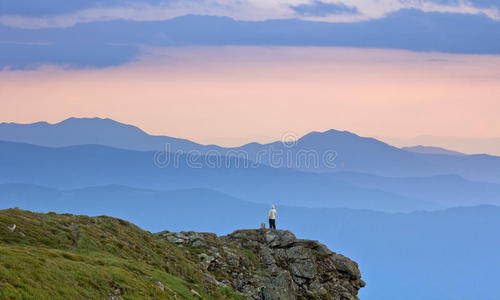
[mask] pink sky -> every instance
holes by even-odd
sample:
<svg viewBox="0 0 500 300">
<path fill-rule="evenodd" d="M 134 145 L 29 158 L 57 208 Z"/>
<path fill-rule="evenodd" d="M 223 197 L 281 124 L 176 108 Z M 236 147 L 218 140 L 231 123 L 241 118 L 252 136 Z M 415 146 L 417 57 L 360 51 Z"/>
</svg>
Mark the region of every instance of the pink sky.
<svg viewBox="0 0 500 300">
<path fill-rule="evenodd" d="M 39 121 L 58 122 L 68 117 L 108 117 L 119 121 L 136 125 L 150 133 L 186 138 L 203 143 L 215 143 L 223 145 L 237 145 L 252 141 L 266 142 L 279 139 L 285 132 L 294 132 L 298 137 L 312 130 L 320 131 L 332 128 L 351 131 L 364 136 L 409 137 L 424 135 L 483 138 L 500 137 L 500 56 L 459 55 L 388 50 L 337 48 L 247 47 L 187 48 L 147 49 L 148 53 L 139 62 L 112 68 L 80 70 L 61 70 L 48 66 L 34 71 L 0 71 L 0 121 L 28 123 Z"/>
</svg>

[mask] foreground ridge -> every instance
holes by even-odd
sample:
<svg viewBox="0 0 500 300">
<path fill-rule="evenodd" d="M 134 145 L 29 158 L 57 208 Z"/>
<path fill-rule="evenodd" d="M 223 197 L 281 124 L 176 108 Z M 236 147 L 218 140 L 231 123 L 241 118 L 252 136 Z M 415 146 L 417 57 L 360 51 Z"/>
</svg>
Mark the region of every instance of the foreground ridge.
<svg viewBox="0 0 500 300">
<path fill-rule="evenodd" d="M 215 285 L 229 285 L 235 290 L 245 295 L 250 299 L 297 299 L 301 298 L 344 299 L 358 299 L 356 295 L 365 284 L 361 279 L 361 275 L 357 264 L 348 258 L 330 251 L 327 247 L 317 241 L 297 239 L 292 232 L 281 230 L 259 229 L 257 230 L 239 230 L 226 236 L 218 237 L 214 234 L 208 233 L 184 232 L 173 233 L 166 231 L 157 234 L 180 247 L 187 249 L 198 249 L 192 255 L 197 257 L 204 269 L 216 275 L 212 279 Z"/>
<path fill-rule="evenodd" d="M 323 245 L 316 241 L 296 239 L 292 232 L 279 230 L 239 230 L 229 235 L 220 237 L 210 233 L 183 232 L 175 233 L 166 231 L 153 234 L 123 220 L 104 216 L 94 217 L 67 214 L 35 213 L 18 209 L 0 210 L 0 299 L 109 299 L 113 300 L 134 299 L 321 299 L 333 299 L 346 300 L 357 299 L 358 290 L 365 285 L 356 263 L 343 256 L 330 251 Z"/>
</svg>

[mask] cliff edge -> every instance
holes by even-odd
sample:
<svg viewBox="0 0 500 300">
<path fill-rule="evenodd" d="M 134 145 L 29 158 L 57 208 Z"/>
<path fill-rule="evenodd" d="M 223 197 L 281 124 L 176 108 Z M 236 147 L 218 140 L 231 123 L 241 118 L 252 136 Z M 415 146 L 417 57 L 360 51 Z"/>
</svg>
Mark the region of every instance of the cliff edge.
<svg viewBox="0 0 500 300">
<path fill-rule="evenodd" d="M 361 279 L 361 275 L 357 264 L 348 258 L 330 251 L 327 247 L 317 241 L 297 239 L 292 232 L 281 230 L 260 229 L 256 230 L 239 230 L 226 236 L 218 237 L 214 234 L 208 233 L 184 232 L 173 233 L 166 231 L 157 234 L 181 248 L 199 250 L 191 254 L 194 259 L 198 258 L 203 269 L 209 271 L 215 285 L 229 285 L 235 290 L 245 295 L 250 299 L 304 299 L 302 298 L 352 300 L 357 299 L 357 293 L 365 284 Z"/>
<path fill-rule="evenodd" d="M 35 213 L 18 209 L 0 210 L 0 299 L 106 299 L 113 300 L 136 299 L 331 299 L 348 300 L 357 299 L 358 290 L 365 285 L 356 263 L 341 255 L 332 252 L 319 242 L 297 239 L 290 231 L 274 230 L 240 230 L 226 236 L 219 237 L 210 233 L 182 232 L 173 233 L 166 231 L 153 234 L 123 220 L 104 216 L 94 217 L 67 214 Z"/>
</svg>

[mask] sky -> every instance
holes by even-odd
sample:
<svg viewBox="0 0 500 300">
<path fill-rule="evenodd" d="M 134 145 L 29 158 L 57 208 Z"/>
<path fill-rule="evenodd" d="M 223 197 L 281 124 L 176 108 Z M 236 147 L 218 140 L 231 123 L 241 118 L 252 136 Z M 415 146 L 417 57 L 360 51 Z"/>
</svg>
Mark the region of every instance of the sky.
<svg viewBox="0 0 500 300">
<path fill-rule="evenodd" d="M 421 135 L 488 138 L 497 137 L 500 130 L 500 100 L 500 56 L 417 53 L 411 51 L 318 47 L 189 47 L 150 49 L 148 54 L 136 62 L 121 66 L 98 69 L 65 69 L 48 67 L 32 70 L 0 71 L 0 87 L 2 103 L 0 119 L 4 121 L 27 123 L 42 120 L 57 122 L 71 116 L 90 116 L 109 117 L 119 121 L 136 125 L 153 134 L 162 134 L 190 139 L 203 143 L 235 145 L 253 141 L 265 142 L 280 139 L 281 135 L 290 131 L 300 137 L 310 131 L 331 129 L 347 130 L 367 136 L 410 137 Z"/>
<path fill-rule="evenodd" d="M 271 1 L 249 0 L 127 0 L 74 1 L 54 0 L 49 6 L 34 0 L 0 1 L 0 121 L 26 123 L 41 121 L 58 122 L 69 117 L 105 117 L 136 125 L 150 133 L 186 138 L 202 143 L 233 146 L 255 141 L 266 142 L 277 140 L 290 132 L 299 137 L 309 132 L 332 129 L 347 130 L 365 136 L 381 137 L 397 145 L 428 143 L 470 153 L 484 152 L 500 154 L 500 30 L 499 3 L 495 0 L 349 0 L 341 1 L 281 0 Z"/>
</svg>

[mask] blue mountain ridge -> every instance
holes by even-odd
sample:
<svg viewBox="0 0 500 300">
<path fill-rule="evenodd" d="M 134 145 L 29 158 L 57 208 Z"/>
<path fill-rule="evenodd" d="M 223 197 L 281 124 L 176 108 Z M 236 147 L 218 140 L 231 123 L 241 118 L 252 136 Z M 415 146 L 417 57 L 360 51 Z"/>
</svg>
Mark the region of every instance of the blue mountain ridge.
<svg viewBox="0 0 500 300">
<path fill-rule="evenodd" d="M 375 139 L 362 137 L 347 131 L 330 130 L 323 132 L 312 132 L 302 137 L 291 147 L 278 141 L 266 144 L 252 143 L 238 147 L 226 148 L 215 145 L 202 145 L 188 140 L 163 136 L 152 136 L 134 126 L 120 123 L 109 119 L 91 118 L 71 118 L 56 124 L 41 123 L 28 124 L 0 123 L 0 140 L 34 144 L 52 147 L 58 147 L 91 144 L 95 144 L 131 150 L 182 152 L 187 153 L 194 151 L 200 154 L 215 153 L 221 156 L 232 156 L 276 167 L 287 167 L 306 171 L 323 172 L 344 171 L 364 173 L 389 177 L 419 177 L 454 174 L 469 180 L 500 183 L 500 157 L 488 155 L 438 155 L 413 153 L 397 148 Z M 281 162 L 273 162 L 272 153 L 281 153 Z M 334 155 L 332 164 L 328 164 L 327 155 L 329 151 Z M 312 153 L 314 157 L 308 157 Z"/>
<path fill-rule="evenodd" d="M 167 168 L 155 163 L 155 152 L 125 150 L 96 145 L 87 145 L 52 148 L 12 142 L 0 142 L 0 183 L 27 183 L 63 189 L 85 188 L 89 186 L 110 185 L 116 184 L 139 188 L 166 190 L 192 188 L 207 188 L 217 190 L 245 200 L 260 203 L 270 203 L 319 207 L 338 207 L 365 208 L 388 211 L 410 211 L 418 209 L 436 209 L 440 206 L 432 202 L 413 199 L 371 188 L 361 188 L 317 174 L 284 168 L 274 168 L 263 165 L 257 165 L 241 159 L 222 156 L 218 157 L 220 166 L 211 166 L 211 157 L 183 155 L 175 158 L 175 154 L 165 154 L 172 162 Z"/>
</svg>

